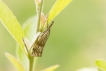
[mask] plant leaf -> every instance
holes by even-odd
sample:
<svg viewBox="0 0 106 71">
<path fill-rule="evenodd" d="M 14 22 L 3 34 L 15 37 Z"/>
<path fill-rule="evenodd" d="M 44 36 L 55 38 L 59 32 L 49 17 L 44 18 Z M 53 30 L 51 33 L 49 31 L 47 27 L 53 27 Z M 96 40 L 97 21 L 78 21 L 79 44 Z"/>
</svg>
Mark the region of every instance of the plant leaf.
<svg viewBox="0 0 106 71">
<path fill-rule="evenodd" d="M 106 61 L 102 60 L 96 60 L 96 65 L 100 68 L 106 70 Z"/>
<path fill-rule="evenodd" d="M 106 71 L 103 69 L 98 67 L 98 71 Z"/>
<path fill-rule="evenodd" d="M 29 62 L 28 58 L 23 51 L 18 45 L 16 50 L 17 58 L 21 63 L 26 70 L 28 70 L 29 66 Z"/>
<path fill-rule="evenodd" d="M 97 68 L 89 67 L 85 68 L 87 67 L 76 70 L 78 71 L 98 71 L 98 69 Z"/>
<path fill-rule="evenodd" d="M 71 0 L 57 0 L 50 11 L 48 17 L 48 23 L 52 21 L 64 8 L 71 2 L 73 1 Z"/>
<path fill-rule="evenodd" d="M 11 11 L 6 5 L 6 4 L 1 1 L 0 2 L 0 20 L 4 26 L 12 36 L 16 41 L 22 48 L 23 49 L 24 49 L 24 45 L 22 39 L 23 36 L 24 38 L 24 34 L 20 25 L 16 18 Z"/>
<path fill-rule="evenodd" d="M 17 59 L 10 54 L 9 53 L 5 53 L 5 55 L 9 60 L 17 69 L 19 71 L 25 71 L 24 67 L 23 67 Z"/>
<path fill-rule="evenodd" d="M 41 71 L 53 71 L 59 67 L 59 65 L 55 65 L 53 66 L 52 66 Z"/>
</svg>

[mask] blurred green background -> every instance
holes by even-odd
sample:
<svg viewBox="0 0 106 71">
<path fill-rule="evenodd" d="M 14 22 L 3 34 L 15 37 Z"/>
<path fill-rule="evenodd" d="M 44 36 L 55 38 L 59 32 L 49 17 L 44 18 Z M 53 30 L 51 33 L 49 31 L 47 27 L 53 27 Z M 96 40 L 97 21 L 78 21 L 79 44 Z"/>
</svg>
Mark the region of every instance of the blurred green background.
<svg viewBox="0 0 106 71">
<path fill-rule="evenodd" d="M 85 67 L 95 67 L 95 60 L 98 59 L 105 59 L 106 61 L 106 0 L 73 0 L 73 2 L 68 5 L 54 20 L 55 22 L 51 30 L 51 34 L 49 40 L 48 40 L 44 50 L 43 55 L 42 57 L 38 59 L 37 66 L 37 70 L 35 71 L 39 71 L 53 65 L 58 64 L 61 66 L 55 71 L 75 71 L 78 69 Z M 15 71 L 13 66 L 12 65 L 6 58 L 4 55 L 5 52 L 8 52 L 15 56 L 16 44 L 16 43 L 14 40 L 0 22 L 0 71 Z M 35 5 L 33 0 L 3 0 L 13 12 L 16 17 L 21 24 L 21 25 L 30 17 L 36 14 L 36 10 Z M 44 3 L 44 13 L 47 14 L 50 10 L 52 6 L 55 2 L 57 0 L 45 0 Z"/>
</svg>

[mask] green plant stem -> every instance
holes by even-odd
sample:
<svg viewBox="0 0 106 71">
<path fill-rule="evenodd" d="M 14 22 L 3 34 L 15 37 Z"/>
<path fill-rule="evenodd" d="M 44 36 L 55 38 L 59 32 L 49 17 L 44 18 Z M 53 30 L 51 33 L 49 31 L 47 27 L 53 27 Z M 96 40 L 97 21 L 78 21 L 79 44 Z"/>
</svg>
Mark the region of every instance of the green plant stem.
<svg viewBox="0 0 106 71">
<path fill-rule="evenodd" d="M 29 71 L 33 71 L 33 69 L 34 57 L 31 57 L 30 55 L 29 60 Z"/>
<path fill-rule="evenodd" d="M 41 4 L 38 6 L 37 6 L 36 10 L 37 8 L 36 12 L 37 10 L 37 26 L 36 33 L 39 32 L 40 20 L 40 19 L 42 8 L 43 4 L 42 6 L 43 2 L 43 0 L 41 0 Z M 33 71 L 33 70 L 34 59 L 35 58 L 29 55 L 29 71 Z"/>
<path fill-rule="evenodd" d="M 43 4 L 43 0 L 41 0 L 41 4 L 36 8 L 37 14 L 37 26 L 36 33 L 39 32 L 40 20 L 41 13 Z"/>
</svg>

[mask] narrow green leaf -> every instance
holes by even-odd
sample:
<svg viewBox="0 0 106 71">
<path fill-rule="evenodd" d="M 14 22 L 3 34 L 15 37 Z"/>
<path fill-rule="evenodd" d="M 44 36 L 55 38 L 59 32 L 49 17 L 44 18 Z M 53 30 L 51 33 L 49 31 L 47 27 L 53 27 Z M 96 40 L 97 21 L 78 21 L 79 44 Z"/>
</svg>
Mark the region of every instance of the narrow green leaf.
<svg viewBox="0 0 106 71">
<path fill-rule="evenodd" d="M 98 71 L 106 71 L 103 69 L 98 67 Z"/>
<path fill-rule="evenodd" d="M 22 26 L 26 37 L 31 41 L 36 33 L 35 30 L 36 32 L 35 28 L 38 27 L 36 25 L 37 17 L 35 16 L 31 16 L 33 17 L 30 17 L 24 22 Z"/>
<path fill-rule="evenodd" d="M 5 53 L 5 55 L 9 60 L 17 69 L 19 71 L 25 71 L 24 67 L 23 67 L 17 59 L 10 54 L 9 53 Z"/>
<path fill-rule="evenodd" d="M 23 51 L 18 45 L 16 50 L 17 58 L 21 63 L 26 70 L 28 70 L 29 66 L 29 62 L 28 58 Z"/>
<path fill-rule="evenodd" d="M 90 67 L 86 67 L 88 68 L 83 68 L 76 70 L 79 71 L 98 71 L 98 69 L 96 68 Z"/>
<path fill-rule="evenodd" d="M 22 37 L 24 37 L 24 34 L 22 29 L 19 23 L 16 18 L 11 11 L 6 5 L 6 4 L 1 1 L 0 2 L 0 20 L 4 26 L 12 36 L 16 41 L 22 48 L 23 50 L 24 45 L 22 41 Z"/>
<path fill-rule="evenodd" d="M 41 71 L 53 71 L 59 67 L 59 65 L 55 65 L 53 66 L 52 66 Z"/>
<path fill-rule="evenodd" d="M 71 0 L 57 0 L 50 11 L 48 17 L 48 23 L 52 21 L 64 8 L 71 2 L 73 1 Z"/>
<path fill-rule="evenodd" d="M 106 61 L 102 60 L 96 60 L 96 64 L 98 67 L 103 69 L 106 70 Z"/>
</svg>

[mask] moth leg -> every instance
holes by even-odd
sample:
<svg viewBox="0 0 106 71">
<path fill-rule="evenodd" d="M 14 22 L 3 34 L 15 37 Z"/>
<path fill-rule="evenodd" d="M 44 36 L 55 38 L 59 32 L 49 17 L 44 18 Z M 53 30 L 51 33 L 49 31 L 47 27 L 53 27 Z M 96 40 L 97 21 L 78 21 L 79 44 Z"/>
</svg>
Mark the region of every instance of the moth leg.
<svg viewBox="0 0 106 71">
<path fill-rule="evenodd" d="M 29 54 L 29 50 L 28 47 L 30 47 L 30 44 L 28 39 L 26 38 L 22 38 L 25 48 L 28 54 Z"/>
</svg>

